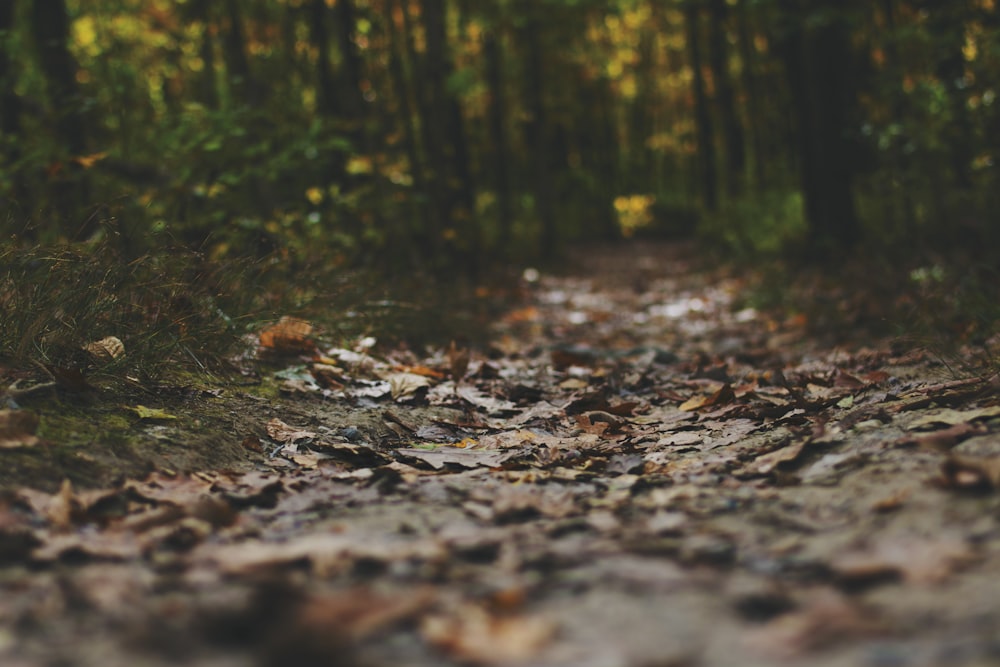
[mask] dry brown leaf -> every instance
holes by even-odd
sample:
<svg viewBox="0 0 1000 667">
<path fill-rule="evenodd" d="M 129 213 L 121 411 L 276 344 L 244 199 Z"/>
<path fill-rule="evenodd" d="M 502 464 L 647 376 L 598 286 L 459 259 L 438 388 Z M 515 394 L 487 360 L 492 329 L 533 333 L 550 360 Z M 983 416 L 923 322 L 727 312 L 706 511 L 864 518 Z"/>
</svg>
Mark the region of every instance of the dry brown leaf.
<svg viewBox="0 0 1000 667">
<path fill-rule="evenodd" d="M 976 556 L 966 540 L 955 537 L 946 536 L 934 539 L 902 538 L 886 538 L 866 550 L 848 552 L 835 557 L 829 564 L 841 581 L 847 584 L 862 584 L 897 577 L 916 584 L 936 584 L 945 581 L 957 570 L 973 560 Z"/>
<path fill-rule="evenodd" d="M 824 589 L 812 593 L 797 610 L 780 616 L 748 635 L 748 643 L 753 649 L 772 656 L 790 658 L 828 647 L 853 638 L 877 636 L 887 632 L 885 624 L 872 612 L 832 589 Z"/>
<path fill-rule="evenodd" d="M 415 617 L 431 604 L 436 596 L 431 588 L 420 588 L 410 592 L 400 593 L 391 596 L 377 593 L 364 587 L 333 594 L 312 596 L 306 600 L 296 615 L 295 623 L 302 631 L 319 633 L 335 631 L 344 633 L 354 640 L 360 641 L 385 629 L 390 626 Z"/>
<path fill-rule="evenodd" d="M 266 431 L 271 438 L 279 443 L 286 444 L 294 442 L 298 440 L 306 440 L 316 438 L 317 434 L 311 431 L 290 425 L 277 418 L 272 418 L 265 426 Z"/>
<path fill-rule="evenodd" d="M 70 529 L 79 518 L 82 510 L 81 505 L 75 496 L 72 484 L 69 479 L 64 479 L 58 492 L 52 496 L 45 511 L 46 517 L 56 529 L 65 531 Z"/>
<path fill-rule="evenodd" d="M 346 381 L 342 369 L 334 365 L 323 363 L 313 363 L 310 368 L 310 372 L 318 385 L 326 389 L 339 390 L 344 388 Z"/>
<path fill-rule="evenodd" d="M 679 409 L 685 411 L 692 411 L 700 409 L 704 407 L 716 407 L 728 404 L 735 400 L 736 396 L 731 384 L 725 383 L 710 396 L 697 396 L 690 399 L 681 405 Z"/>
<path fill-rule="evenodd" d="M 103 365 L 111 362 L 125 355 L 125 350 L 124 345 L 121 340 L 113 336 L 109 336 L 102 339 L 84 345 L 82 349 L 89 353 L 94 360 Z"/>
<path fill-rule="evenodd" d="M 449 368 L 452 379 L 457 381 L 464 377 L 468 369 L 471 357 L 469 348 L 459 348 L 454 340 L 450 344 L 447 353 L 449 364 Z"/>
<path fill-rule="evenodd" d="M 306 321 L 296 318 L 284 316 L 275 324 L 264 328 L 260 333 L 260 346 L 273 352 L 291 354 L 315 352 L 316 344 L 310 337 L 314 330 L 313 325 Z"/>
<path fill-rule="evenodd" d="M 942 464 L 942 484 L 948 488 L 969 491 L 995 491 L 1000 489 L 1000 457 L 979 458 L 956 456 L 949 456 Z"/>
<path fill-rule="evenodd" d="M 425 639 L 458 660 L 480 665 L 490 665 L 526 662 L 537 656 L 553 637 L 556 629 L 555 623 L 548 618 L 501 614 L 493 615 L 481 606 L 470 604 L 464 604 L 445 615 L 434 615 L 423 618 L 420 629 Z"/>
<path fill-rule="evenodd" d="M 39 416 L 34 412 L 27 410 L 21 410 L 1 409 L 0 414 L 0 448 L 30 447 L 38 443 L 38 438 L 35 434 L 39 425 Z"/>
</svg>

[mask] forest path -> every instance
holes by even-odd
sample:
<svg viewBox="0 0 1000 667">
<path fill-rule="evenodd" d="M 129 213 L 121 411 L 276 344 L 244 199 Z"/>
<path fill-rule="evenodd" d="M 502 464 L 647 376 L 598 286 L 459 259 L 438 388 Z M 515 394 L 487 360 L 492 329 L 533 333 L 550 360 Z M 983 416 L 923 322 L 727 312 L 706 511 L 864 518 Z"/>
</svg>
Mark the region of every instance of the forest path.
<svg viewBox="0 0 1000 667">
<path fill-rule="evenodd" d="M 932 356 L 885 346 L 827 349 L 809 335 L 802 317 L 777 321 L 740 303 L 744 282 L 694 267 L 684 245 L 635 244 L 581 251 L 569 275 L 526 275 L 525 301 L 498 321 L 488 354 L 441 350 L 425 359 L 400 350 L 380 357 L 366 350 L 327 350 L 303 371 L 283 373 L 288 390 L 257 444 L 272 454 L 254 472 L 177 474 L 165 471 L 106 490 L 49 494 L 25 489 L 0 498 L 0 662 L 6 665 L 456 665 L 460 664 L 613 667 L 764 665 L 1000 665 L 1000 417 L 995 380 L 989 375 L 956 378 Z M 366 412 L 368 422 L 345 422 L 344 404 Z"/>
</svg>

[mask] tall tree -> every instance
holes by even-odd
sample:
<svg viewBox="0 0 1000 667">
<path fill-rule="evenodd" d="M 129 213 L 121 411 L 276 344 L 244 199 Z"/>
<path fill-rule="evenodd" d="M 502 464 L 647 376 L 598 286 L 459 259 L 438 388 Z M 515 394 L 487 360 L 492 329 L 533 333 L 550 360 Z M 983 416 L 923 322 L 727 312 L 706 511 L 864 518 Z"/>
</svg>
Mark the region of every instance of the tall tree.
<svg viewBox="0 0 1000 667">
<path fill-rule="evenodd" d="M 447 7 L 445 0 L 424 0 L 422 17 L 426 40 L 426 75 L 428 98 L 428 112 L 423 121 L 433 127 L 433 140 L 439 147 L 437 158 L 437 177 L 442 179 L 441 202 L 442 220 L 464 224 L 464 229 L 457 229 L 450 235 L 462 245 L 467 245 L 466 254 L 478 245 L 478 229 L 473 218 L 475 197 L 462 112 L 458 99 L 448 84 L 454 69 L 448 46 Z M 435 151 L 428 145 L 428 152 Z"/>
<path fill-rule="evenodd" d="M 20 101 L 15 91 L 15 70 L 12 66 L 10 55 L 10 39 L 14 25 L 14 16 L 15 2 L 11 0 L 1 0 L 0 5 L 0 139 L 3 143 L 1 154 L 13 160 L 16 156 L 17 150 L 16 139 L 20 133 Z"/>
<path fill-rule="evenodd" d="M 509 250 L 512 234 L 513 219 L 509 167 L 509 145 L 506 119 L 508 111 L 508 105 L 505 87 L 503 56 L 500 42 L 499 25 L 495 25 L 484 34 L 483 43 L 487 83 L 490 94 L 488 113 L 489 128 L 492 145 L 492 163 L 497 201 L 499 232 L 498 244 L 503 252 Z"/>
<path fill-rule="evenodd" d="M 757 73 L 758 62 L 751 34 L 749 11 L 746 0 L 737 0 L 737 24 L 738 46 L 741 62 L 741 80 L 747 103 L 747 127 L 749 131 L 753 170 L 753 180 L 758 190 L 764 190 L 767 185 L 767 172 L 765 166 L 765 152 L 763 138 L 763 113 L 758 86 Z"/>
<path fill-rule="evenodd" d="M 780 48 L 784 61 L 797 121 L 796 132 L 806 213 L 813 249 L 822 255 L 852 246 L 860 239 L 860 227 L 854 199 L 853 182 L 856 168 L 855 139 L 851 134 L 851 125 L 855 117 L 857 101 L 854 83 L 854 60 L 851 45 L 851 4 L 832 0 L 782 0 L 781 5 L 784 13 Z"/>
<path fill-rule="evenodd" d="M 524 123 L 525 143 L 531 154 L 528 158 L 531 171 L 535 213 L 541 227 L 540 250 L 542 255 L 549 259 L 556 251 L 556 225 L 551 176 L 552 168 L 553 150 L 545 97 L 547 82 L 542 43 L 541 26 L 537 3 L 532 0 L 521 0 L 518 6 L 523 21 L 520 37 L 524 51 L 524 74 L 526 119 Z"/>
<path fill-rule="evenodd" d="M 43 73 L 55 120 L 56 135 L 64 152 L 76 157 L 82 157 L 87 153 L 88 139 L 87 124 L 84 115 L 84 105 L 76 82 L 77 64 L 68 47 L 70 32 L 70 20 L 64 0 L 37 0 L 32 3 L 31 22 L 39 66 Z M 72 162 L 67 161 L 53 179 L 51 196 L 53 205 L 59 217 L 55 222 L 74 239 L 89 239 L 97 229 L 97 217 L 88 214 L 78 226 L 74 220 L 79 208 L 89 200 L 89 187 L 87 175 Z"/>
<path fill-rule="evenodd" d="M 718 202 L 718 193 L 714 139 L 714 130 L 712 116 L 709 107 L 703 69 L 702 44 L 700 18 L 700 3 L 696 0 L 687 0 L 684 5 L 686 35 L 692 73 L 692 83 L 695 107 L 695 119 L 697 143 L 697 156 L 700 179 L 700 186 L 704 205 L 709 210 L 716 210 Z"/>
<path fill-rule="evenodd" d="M 742 193 L 746 162 L 743 127 L 737 113 L 734 88 L 729 66 L 729 50 L 727 34 L 728 9 L 726 0 L 710 0 L 709 5 L 710 27 L 709 60 L 716 93 L 716 103 L 721 121 L 726 160 L 725 169 L 727 191 L 732 198 Z"/>
<path fill-rule="evenodd" d="M 226 0 L 224 7 L 228 24 L 224 39 L 224 53 L 232 101 L 243 104 L 253 105 L 258 102 L 258 91 L 252 76 L 248 57 L 245 30 L 243 24 L 243 16 L 237 0 Z"/>
</svg>

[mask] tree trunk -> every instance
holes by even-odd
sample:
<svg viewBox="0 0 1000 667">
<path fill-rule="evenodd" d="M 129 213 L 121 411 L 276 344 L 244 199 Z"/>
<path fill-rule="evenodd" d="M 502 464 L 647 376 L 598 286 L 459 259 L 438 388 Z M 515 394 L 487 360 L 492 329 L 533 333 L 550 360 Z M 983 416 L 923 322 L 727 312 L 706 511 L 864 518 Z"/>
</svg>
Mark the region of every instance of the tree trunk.
<svg viewBox="0 0 1000 667">
<path fill-rule="evenodd" d="M 337 0 L 335 5 L 337 33 L 340 52 L 343 59 L 343 92 L 345 116 L 356 122 L 361 122 L 364 106 L 361 87 L 363 78 L 363 70 L 362 61 L 355 42 L 356 12 L 352 0 Z"/>
<path fill-rule="evenodd" d="M 317 80 L 317 94 L 316 98 L 317 110 L 321 116 L 330 118 L 338 116 L 337 93 L 337 88 L 330 57 L 330 41 L 327 23 L 327 8 L 325 0 L 311 0 L 307 8 L 307 14 L 310 40 L 317 52 L 316 72 Z"/>
<path fill-rule="evenodd" d="M 539 20 L 533 5 L 536 0 L 521 0 L 519 7 L 523 17 L 522 39 L 525 52 L 524 66 L 525 96 L 527 119 L 524 126 L 526 148 L 531 154 L 527 156 L 531 167 L 535 212 L 541 227 L 540 252 L 543 258 L 550 259 L 555 255 L 557 237 L 551 178 L 552 154 L 551 140 L 544 97 L 546 83 L 540 33 Z"/>
<path fill-rule="evenodd" d="M 803 4 L 792 0 L 783 0 L 787 21 L 781 47 L 797 119 L 797 141 L 799 148 L 803 192 L 812 248 L 818 255 L 825 256 L 853 245 L 859 240 L 860 228 L 854 203 L 853 184 L 855 161 L 852 138 L 849 134 L 850 121 L 856 104 L 849 28 L 843 5 L 835 0 L 824 0 L 818 12 L 816 3 Z"/>
<path fill-rule="evenodd" d="M 507 106 L 504 84 L 502 54 L 495 27 L 485 34 L 483 43 L 488 88 L 490 92 L 488 119 L 491 140 L 493 145 L 492 156 L 498 211 L 499 235 L 498 245 L 502 253 L 508 253 L 512 235 L 513 217 L 509 177 L 509 145 L 506 126 Z"/>
<path fill-rule="evenodd" d="M 387 0 L 386 7 L 388 34 L 389 73 L 393 83 L 394 91 L 398 106 L 399 123 L 403 131 L 404 146 L 409 164 L 410 175 L 413 180 L 413 189 L 417 196 L 409 198 L 415 211 L 415 219 L 418 229 L 425 233 L 431 228 L 430 213 L 424 197 L 427 192 L 427 184 L 425 178 L 425 167 L 421 158 L 417 135 L 417 125 L 420 121 L 411 103 L 411 94 L 401 51 L 405 49 L 395 22 L 398 6 L 396 0 Z"/>
<path fill-rule="evenodd" d="M 746 161 L 743 129 L 736 111 L 734 90 L 729 70 L 728 47 L 726 32 L 726 24 L 728 13 L 726 0 L 711 0 L 709 4 L 710 14 L 710 45 L 709 60 L 716 91 L 718 109 L 722 125 L 722 135 L 725 147 L 726 162 L 725 169 L 727 191 L 731 198 L 739 195 L 743 189 Z"/>
<path fill-rule="evenodd" d="M 423 7 L 423 22 L 426 38 L 426 78 L 429 97 L 428 112 L 424 122 L 434 126 L 433 134 L 440 148 L 438 159 L 438 177 L 442 179 L 442 220 L 455 225 L 464 224 L 465 230 L 454 229 L 448 235 L 465 255 L 477 255 L 479 242 L 477 226 L 473 218 L 475 200 L 461 108 L 455 96 L 448 90 L 447 83 L 453 71 L 449 53 L 446 25 L 446 5 L 444 0 L 425 0 Z M 470 257 L 470 268 L 478 258 Z"/>
<path fill-rule="evenodd" d="M 68 47 L 70 25 L 65 0 L 34 0 L 32 7 L 32 27 L 40 68 L 43 74 L 55 117 L 56 137 L 63 150 L 71 156 L 84 156 L 87 152 L 88 137 L 82 102 L 76 83 L 77 65 Z M 53 177 L 50 197 L 58 216 L 54 222 L 74 240 L 83 240 L 91 237 L 97 230 L 98 217 L 88 214 L 82 223 L 75 225 L 74 218 L 89 197 L 88 179 L 85 172 L 72 162 L 62 161 L 62 173 Z"/>
<path fill-rule="evenodd" d="M 224 52 L 230 88 L 231 101 L 237 101 L 243 104 L 254 105 L 257 101 L 257 96 L 249 65 L 247 54 L 246 40 L 239 6 L 236 0 L 226 0 L 225 9 L 228 22 L 228 29 L 225 33 L 224 42 Z"/>
<path fill-rule="evenodd" d="M 697 142 L 697 151 L 701 190 L 704 204 L 708 210 L 715 210 L 718 204 L 717 179 L 715 162 L 714 133 L 712 117 L 708 105 L 702 65 L 699 7 L 699 3 L 693 0 L 688 0 L 684 6 L 685 23 L 690 63 L 693 73 L 692 81 L 695 106 L 695 118 Z"/>
<path fill-rule="evenodd" d="M 756 71 L 757 64 L 750 30 L 748 12 L 746 0 L 738 0 L 737 8 L 738 42 L 742 66 L 742 82 L 747 96 L 748 112 L 748 125 L 752 155 L 753 173 L 753 181 L 759 192 L 767 188 L 767 178 L 766 163 L 762 138 L 763 113 L 761 108 Z"/>
<path fill-rule="evenodd" d="M 203 69 L 196 79 L 197 98 L 208 108 L 216 110 L 219 106 L 219 96 L 216 78 L 215 48 L 213 36 L 210 0 L 193 0 L 187 7 L 185 16 L 188 22 L 200 24 L 202 30 L 199 48 L 199 55 L 203 63 Z"/>
<path fill-rule="evenodd" d="M 3 156 L 12 162 L 16 161 L 18 153 L 17 142 L 21 132 L 20 119 L 20 101 L 14 89 L 16 76 L 11 66 L 9 37 L 13 28 L 15 4 L 14 0 L 0 0 L 0 141 L 2 141 Z"/>
</svg>

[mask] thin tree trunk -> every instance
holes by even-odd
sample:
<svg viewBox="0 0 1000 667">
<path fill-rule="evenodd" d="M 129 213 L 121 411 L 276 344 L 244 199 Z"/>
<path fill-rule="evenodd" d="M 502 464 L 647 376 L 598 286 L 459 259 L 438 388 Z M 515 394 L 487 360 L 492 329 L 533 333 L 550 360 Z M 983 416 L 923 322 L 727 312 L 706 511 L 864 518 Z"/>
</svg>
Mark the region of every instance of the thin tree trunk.
<svg viewBox="0 0 1000 667">
<path fill-rule="evenodd" d="M 307 8 L 308 23 L 310 39 L 317 52 L 316 73 L 317 77 L 317 110 L 321 116 L 334 117 L 338 115 L 337 92 L 336 81 L 330 59 L 330 41 L 327 20 L 327 8 L 325 0 L 311 0 Z"/>
<path fill-rule="evenodd" d="M 717 209 L 718 200 L 713 121 L 708 104 L 702 65 L 699 3 L 689 0 L 684 5 L 685 22 L 690 62 L 693 73 L 692 81 L 695 106 L 695 118 L 697 141 L 697 151 L 701 189 L 704 205 L 709 211 Z"/>
<path fill-rule="evenodd" d="M 860 231 L 853 195 L 854 158 L 853 143 L 847 133 L 854 106 L 853 68 L 848 24 L 843 14 L 846 8 L 835 0 L 824 0 L 822 7 L 806 6 L 793 0 L 783 0 L 787 23 L 781 50 L 784 58 L 797 119 L 797 131 L 805 205 L 813 250 L 822 257 L 849 247 L 859 241 Z M 811 12 L 823 11 L 822 20 L 810 21 Z"/>
<path fill-rule="evenodd" d="M 219 109 L 219 92 L 215 78 L 215 46 L 212 34 L 212 20 L 210 0 L 193 0 L 188 7 L 188 16 L 190 20 L 201 24 L 201 43 L 198 47 L 198 54 L 204 64 L 195 84 L 198 92 L 198 98 L 208 109 Z"/>
<path fill-rule="evenodd" d="M 228 29 L 225 33 L 224 42 L 224 51 L 228 76 L 231 88 L 231 98 L 239 103 L 252 105 L 257 101 L 255 88 L 251 73 L 247 54 L 246 39 L 242 22 L 242 18 L 237 0 L 226 0 L 225 9 L 228 22 Z"/>
<path fill-rule="evenodd" d="M 746 164 L 743 128 L 736 111 L 734 90 L 728 64 L 728 47 L 726 33 L 726 24 L 728 13 L 726 0 L 711 0 L 709 4 L 710 14 L 710 44 L 709 59 L 716 90 L 718 108 L 722 125 L 722 136 L 725 147 L 726 163 L 725 168 L 727 192 L 731 198 L 742 193 Z"/>
<path fill-rule="evenodd" d="M 14 14 L 15 4 L 14 0 L 0 0 L 0 133 L 4 138 L 7 157 L 13 160 L 17 151 L 16 139 L 20 134 L 21 130 L 20 121 L 20 101 L 14 89 L 16 76 L 11 64 L 10 53 L 10 38 L 14 25 Z"/>
<path fill-rule="evenodd" d="M 525 101 L 528 117 L 524 127 L 526 146 L 531 153 L 528 157 L 532 170 L 533 190 L 536 216 L 541 224 L 540 251 L 543 258 L 550 259 L 555 255 L 557 239 L 551 177 L 552 147 L 544 96 L 546 81 L 542 51 L 539 22 L 533 7 L 534 0 L 521 0 L 519 7 L 524 19 L 522 35 L 525 51 L 524 67 Z"/>
<path fill-rule="evenodd" d="M 32 6 L 32 29 L 37 50 L 39 65 L 44 76 L 55 118 L 57 140 L 65 152 L 73 156 L 81 156 L 87 154 L 88 136 L 82 101 L 76 83 L 77 65 L 68 48 L 70 25 L 65 0 L 35 0 Z M 89 214 L 79 226 L 70 227 L 79 208 L 87 202 L 89 190 L 86 173 L 68 161 L 62 174 L 53 178 L 51 198 L 59 217 L 54 221 L 75 240 L 89 239 L 97 229 L 97 217 Z"/>
<path fill-rule="evenodd" d="M 490 98 L 488 110 L 488 120 L 493 147 L 492 160 L 497 198 L 499 230 L 499 239 L 498 244 L 501 252 L 508 252 L 512 236 L 513 216 L 509 177 L 509 145 L 506 126 L 507 106 L 504 84 L 502 54 L 495 28 L 486 33 L 483 44 L 486 67 L 486 75 Z"/>
<path fill-rule="evenodd" d="M 386 9 L 388 30 L 389 74 L 392 79 L 398 106 L 399 122 L 403 132 L 404 147 L 408 158 L 413 187 L 418 196 L 410 198 L 416 212 L 415 218 L 419 228 L 424 231 L 430 228 L 430 213 L 423 196 L 427 191 L 427 185 L 424 176 L 425 167 L 421 158 L 417 136 L 417 125 L 419 121 L 411 103 L 411 96 L 404 63 L 400 51 L 406 47 L 400 44 L 400 35 L 395 22 L 398 6 L 396 0 L 386 0 Z"/>
<path fill-rule="evenodd" d="M 444 0 L 425 0 L 423 7 L 423 22 L 427 44 L 426 59 L 427 65 L 426 78 L 430 95 L 429 104 L 430 113 L 424 119 L 435 127 L 434 134 L 441 145 L 439 171 L 444 180 L 443 219 L 453 224 L 464 223 L 466 228 L 460 231 L 456 229 L 454 236 L 461 250 L 470 257 L 470 267 L 475 265 L 479 247 L 478 228 L 474 220 L 474 194 L 462 113 L 458 101 L 446 86 L 453 70 L 448 49 L 448 39 L 446 27 L 446 4 Z"/>
<path fill-rule="evenodd" d="M 346 116 L 356 122 L 361 122 L 364 106 L 361 87 L 363 78 L 363 70 L 362 61 L 355 42 L 356 12 L 352 0 L 337 0 L 335 5 L 337 34 L 340 53 L 343 60 L 343 82 L 344 111 Z"/>
<path fill-rule="evenodd" d="M 748 125 L 753 168 L 753 181 L 759 192 L 766 189 L 768 180 L 766 166 L 765 151 L 762 139 L 764 120 L 760 102 L 756 69 L 758 61 L 750 32 L 748 12 L 746 0 L 738 0 L 737 9 L 738 43 L 742 65 L 742 83 L 746 92 L 748 108 Z"/>
</svg>

